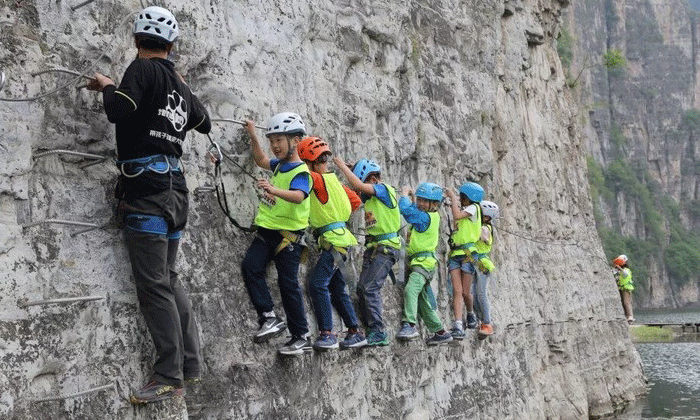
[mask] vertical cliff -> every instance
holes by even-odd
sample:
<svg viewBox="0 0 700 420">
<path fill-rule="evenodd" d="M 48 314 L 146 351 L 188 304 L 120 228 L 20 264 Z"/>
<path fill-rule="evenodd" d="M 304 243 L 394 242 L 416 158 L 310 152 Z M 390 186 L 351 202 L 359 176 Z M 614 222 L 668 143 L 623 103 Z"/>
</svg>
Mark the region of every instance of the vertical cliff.
<svg viewBox="0 0 700 420">
<path fill-rule="evenodd" d="M 190 135 L 183 160 L 191 193 L 190 221 L 181 245 L 180 272 L 197 312 L 207 372 L 201 389 L 188 392 L 186 411 L 181 405 L 132 408 L 125 399 L 130 387 L 140 384 L 148 373 L 153 351 L 140 316 L 121 235 L 110 223 L 115 178 L 113 129 L 104 116 L 99 96 L 71 85 L 55 94 L 30 102 L 0 102 L 0 417 L 15 419 L 72 418 L 139 419 L 159 409 L 174 418 L 410 418 L 583 418 L 613 413 L 645 390 L 640 361 L 630 341 L 616 291 L 596 233 L 586 171 L 587 149 L 576 109 L 571 106 L 556 46 L 564 0 L 373 1 L 345 0 L 206 2 L 179 0 L 163 4 L 175 13 L 182 29 L 177 67 L 216 117 L 263 120 L 282 109 L 301 113 L 313 133 L 327 139 L 336 153 L 346 158 L 373 157 L 385 168 L 385 178 L 396 186 L 429 180 L 453 187 L 468 179 L 479 181 L 502 209 L 503 220 L 496 232 L 497 274 L 490 287 L 496 333 L 491 339 L 429 349 L 422 343 L 281 359 L 275 353 L 281 341 L 258 346 L 250 340 L 256 324 L 239 272 L 239 262 L 252 237 L 232 228 L 220 213 L 210 189 L 213 179 L 204 136 Z M 9 77 L 0 98 L 31 97 L 71 81 L 72 75 L 51 73 L 33 77 L 32 72 L 55 67 L 84 71 L 92 66 L 118 79 L 135 52 L 130 37 L 130 14 L 143 6 L 139 1 L 97 2 L 71 11 L 72 2 L 45 0 L 0 0 L 0 68 Z M 236 218 L 250 223 L 257 201 L 254 185 L 233 166 L 224 174 Z M 254 169 L 240 126 L 221 124 L 212 135 L 246 169 Z M 389 283 L 383 292 L 387 325 L 398 325 L 402 291 Z M 445 263 L 434 282 L 443 321 L 451 321 Z M 23 306 L 28 301 L 99 294 L 105 299 L 66 305 Z M 87 158 L 64 154 L 39 155 L 44 150 L 68 149 L 107 157 L 107 161 L 86 167 Z M 58 402 L 32 402 L 45 396 L 68 395 L 110 383 L 114 388 Z M 104 228 L 78 234 L 80 227 L 41 222 L 58 219 L 93 223 Z"/>
<path fill-rule="evenodd" d="M 608 257 L 629 252 L 638 285 L 634 298 L 639 306 L 680 306 L 697 303 L 699 298 L 700 238 L 697 233 L 700 222 L 698 207 L 700 172 L 697 135 L 700 114 L 698 101 L 698 7 L 685 0 L 667 1 L 645 0 L 624 1 L 610 0 L 595 0 L 571 4 L 563 28 L 570 33 L 573 59 L 569 70 L 572 77 L 588 66 L 573 89 L 587 113 L 582 113 L 582 122 L 592 158 L 590 163 L 595 202 L 599 210 L 597 222 Z M 624 68 L 611 69 L 598 65 L 601 55 L 612 48 L 621 51 L 628 61 Z"/>
</svg>

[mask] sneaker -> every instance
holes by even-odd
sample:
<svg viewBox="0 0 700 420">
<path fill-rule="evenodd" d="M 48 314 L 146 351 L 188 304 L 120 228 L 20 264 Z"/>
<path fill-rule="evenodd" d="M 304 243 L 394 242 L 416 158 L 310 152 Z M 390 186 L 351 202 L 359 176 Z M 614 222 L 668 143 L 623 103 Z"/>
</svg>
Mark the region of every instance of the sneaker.
<svg viewBox="0 0 700 420">
<path fill-rule="evenodd" d="M 475 329 L 477 325 L 477 320 L 475 314 L 472 312 L 468 312 L 467 315 L 467 328 L 471 329 Z"/>
<path fill-rule="evenodd" d="M 453 338 L 450 332 L 445 331 L 441 334 L 437 332 L 436 332 L 433 337 L 432 337 L 427 341 L 427 345 L 431 346 L 436 345 L 447 343 L 452 341 L 454 339 Z"/>
<path fill-rule="evenodd" d="M 256 343 L 263 343 L 274 337 L 280 335 L 286 328 L 286 324 L 280 319 L 276 317 L 267 317 L 256 334 L 253 341 Z"/>
<path fill-rule="evenodd" d="M 465 336 L 464 330 L 458 327 L 454 327 L 450 332 L 451 336 L 456 340 L 463 340 Z"/>
<path fill-rule="evenodd" d="M 326 350 L 337 349 L 339 346 L 338 341 L 335 335 L 331 332 L 327 332 L 319 335 L 319 337 L 313 346 L 317 350 L 321 351 Z"/>
<path fill-rule="evenodd" d="M 628 316 L 627 319 L 628 324 L 632 324 L 635 320 L 632 316 Z"/>
<path fill-rule="evenodd" d="M 281 355 L 299 355 L 308 352 L 312 351 L 312 346 L 309 339 L 296 336 L 292 336 L 290 340 L 281 347 L 278 351 Z"/>
<path fill-rule="evenodd" d="M 185 389 L 182 387 L 177 387 L 165 384 L 155 381 L 151 381 L 139 390 L 134 390 L 130 398 L 131 404 L 146 404 L 152 402 L 160 401 L 175 397 L 181 397 L 185 395 Z"/>
<path fill-rule="evenodd" d="M 402 327 L 400 331 L 397 335 L 397 339 L 408 341 L 417 338 L 419 334 L 415 327 L 411 325 L 411 324 L 407 322 L 403 322 Z"/>
<path fill-rule="evenodd" d="M 385 346 L 389 344 L 389 339 L 386 333 L 379 331 L 371 331 L 367 337 L 367 346 Z"/>
<path fill-rule="evenodd" d="M 491 324 L 481 324 L 478 333 L 479 338 L 485 338 L 493 334 L 493 328 Z"/>
<path fill-rule="evenodd" d="M 357 332 L 351 333 L 349 332 L 344 340 L 339 343 L 340 349 L 359 348 L 365 346 L 368 344 L 367 340 L 362 332 Z"/>
</svg>

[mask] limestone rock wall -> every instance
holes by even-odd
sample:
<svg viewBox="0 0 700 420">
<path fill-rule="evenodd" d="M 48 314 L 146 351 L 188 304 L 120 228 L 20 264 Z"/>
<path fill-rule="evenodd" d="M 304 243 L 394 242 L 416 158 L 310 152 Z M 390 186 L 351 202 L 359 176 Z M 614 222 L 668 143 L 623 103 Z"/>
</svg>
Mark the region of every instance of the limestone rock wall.
<svg viewBox="0 0 700 420">
<path fill-rule="evenodd" d="M 583 73 L 576 91 L 583 109 L 581 115 L 589 152 L 601 165 L 606 166 L 621 158 L 632 165 L 638 173 L 646 171 L 653 193 L 654 207 L 662 212 L 666 196 L 678 207 L 677 215 L 672 215 L 673 222 L 680 221 L 683 227 L 691 232 L 697 231 L 700 221 L 696 212 L 700 190 L 700 170 L 697 161 L 699 150 L 696 126 L 692 120 L 699 107 L 698 94 L 700 88 L 698 76 L 698 9 L 696 3 L 683 0 L 591 0 L 583 2 L 574 2 L 567 12 L 565 22 L 574 40 L 572 72 L 574 76 L 586 65 L 600 60 L 600 56 L 609 48 L 619 49 L 627 59 L 626 69 L 610 71 L 603 66 L 593 66 Z M 700 294 L 697 274 L 684 282 L 670 278 L 663 260 L 665 242 L 657 254 L 642 263 L 648 271 L 648 283 L 641 286 L 635 297 L 637 305 L 651 307 L 675 307 L 697 304 Z M 644 218 L 642 206 L 626 194 L 620 193 L 615 198 L 615 206 L 601 200 L 600 206 L 605 218 L 604 224 L 627 236 L 649 240 L 652 227 Z M 665 221 L 662 225 L 667 241 L 672 227 Z"/>
<path fill-rule="evenodd" d="M 398 186 L 428 180 L 455 187 L 468 178 L 479 181 L 503 210 L 495 254 L 498 272 L 490 286 L 496 334 L 485 342 L 467 339 L 463 344 L 429 349 L 422 343 L 279 360 L 275 353 L 282 340 L 263 345 L 251 343 L 256 321 L 239 273 L 239 264 L 251 238 L 228 225 L 208 188 L 214 183 L 204 135 L 190 135 L 183 158 L 191 193 L 190 221 L 181 244 L 180 272 L 196 310 L 202 338 L 206 375 L 200 390 L 190 390 L 185 409 L 177 404 L 133 409 L 126 400 L 130 388 L 144 382 L 152 361 L 152 347 L 139 312 L 121 235 L 110 223 L 114 180 L 114 136 L 98 95 L 71 87 L 34 102 L 0 102 L 0 417 L 13 419 L 76 418 L 133 419 L 160 417 L 210 419 L 259 418 L 482 418 L 589 418 L 612 412 L 645 390 L 640 361 L 629 339 L 619 300 L 595 233 L 585 170 L 585 145 L 564 89 L 564 76 L 554 46 L 564 0 L 370 1 L 180 1 L 162 4 L 174 12 L 182 29 L 176 66 L 216 117 L 264 120 L 282 109 L 300 112 L 313 133 L 326 138 L 337 155 L 353 160 L 367 155 L 383 165 L 386 180 Z M 33 77 L 30 73 L 55 66 L 84 71 L 92 66 L 118 80 L 135 53 L 130 36 L 130 14 L 143 6 L 139 1 L 96 2 L 72 11 L 73 2 L 45 0 L 0 0 L 0 69 L 9 77 L 0 98 L 32 97 L 72 80 L 69 74 L 49 74 Z M 225 177 L 233 214 L 245 223 L 251 222 L 258 198 L 251 181 L 236 167 L 228 167 Z M 240 126 L 220 124 L 211 133 L 224 150 L 257 175 Z M 388 283 L 384 289 L 385 319 L 394 334 L 400 318 L 401 290 Z M 104 300 L 63 305 L 21 307 L 24 299 L 36 300 L 100 294 Z M 84 158 L 56 154 L 33 159 L 42 150 L 68 149 L 107 156 L 109 161 L 84 168 Z M 434 283 L 443 321 L 451 322 L 445 263 Z M 36 398 L 72 394 L 111 382 L 114 389 L 58 402 L 33 403 Z M 92 222 L 105 228 L 77 234 L 81 228 L 55 224 L 26 225 L 52 219 Z M 272 269 L 270 283 L 279 303 Z M 316 325 L 306 303 L 313 332 Z"/>
</svg>

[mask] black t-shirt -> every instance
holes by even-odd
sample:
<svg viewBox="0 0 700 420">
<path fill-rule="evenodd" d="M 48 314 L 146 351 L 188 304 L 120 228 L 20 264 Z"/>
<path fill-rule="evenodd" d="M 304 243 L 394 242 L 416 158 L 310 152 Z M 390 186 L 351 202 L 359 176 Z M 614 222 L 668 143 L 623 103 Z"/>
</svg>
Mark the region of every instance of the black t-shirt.
<svg viewBox="0 0 700 420">
<path fill-rule="evenodd" d="M 115 123 L 118 159 L 126 160 L 160 154 L 182 157 L 182 146 L 188 130 L 194 129 L 202 133 L 208 133 L 211 128 L 211 123 L 207 112 L 198 99 L 180 79 L 175 71 L 173 63 L 165 58 L 135 59 L 127 69 L 118 88 L 113 85 L 105 87 L 103 91 L 103 100 L 106 113 L 110 122 Z M 151 195 L 170 188 L 187 191 L 185 179 L 180 171 L 163 174 L 147 171 L 134 178 L 120 177 L 118 196 L 139 197 Z"/>
</svg>

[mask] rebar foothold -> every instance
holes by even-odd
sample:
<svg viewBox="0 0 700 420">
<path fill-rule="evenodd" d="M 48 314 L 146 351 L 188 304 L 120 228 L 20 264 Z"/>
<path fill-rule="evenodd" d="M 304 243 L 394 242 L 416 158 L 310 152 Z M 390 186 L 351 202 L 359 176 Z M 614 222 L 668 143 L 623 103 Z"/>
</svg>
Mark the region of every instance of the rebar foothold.
<svg viewBox="0 0 700 420">
<path fill-rule="evenodd" d="M 4 87 L 6 79 L 4 71 L 0 71 L 0 91 Z"/>
</svg>

